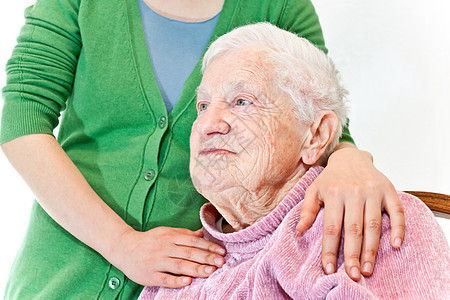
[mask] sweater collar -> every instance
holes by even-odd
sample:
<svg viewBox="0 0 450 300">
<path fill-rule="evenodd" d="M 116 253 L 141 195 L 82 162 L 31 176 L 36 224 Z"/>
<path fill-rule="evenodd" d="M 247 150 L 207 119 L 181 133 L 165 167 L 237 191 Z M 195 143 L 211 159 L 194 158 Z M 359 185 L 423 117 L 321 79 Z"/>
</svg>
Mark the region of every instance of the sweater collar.
<svg viewBox="0 0 450 300">
<path fill-rule="evenodd" d="M 235 252 L 242 248 L 245 244 L 250 245 L 254 251 L 258 251 L 264 247 L 271 236 L 281 223 L 289 211 L 302 201 L 304 198 L 306 190 L 323 169 L 322 167 L 311 167 L 305 174 L 277 207 L 272 212 L 256 223 L 240 231 L 226 234 L 219 232 L 216 227 L 216 222 L 221 216 L 214 206 L 210 203 L 206 203 L 200 210 L 200 217 L 203 227 L 204 234 L 206 238 L 218 244 L 225 246 L 228 252 Z"/>
</svg>

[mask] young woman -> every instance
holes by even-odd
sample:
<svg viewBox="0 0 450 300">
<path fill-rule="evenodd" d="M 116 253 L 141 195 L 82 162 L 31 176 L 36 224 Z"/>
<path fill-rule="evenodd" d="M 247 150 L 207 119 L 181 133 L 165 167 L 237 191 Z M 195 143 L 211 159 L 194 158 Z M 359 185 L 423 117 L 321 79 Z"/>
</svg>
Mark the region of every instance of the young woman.
<svg viewBox="0 0 450 300">
<path fill-rule="evenodd" d="M 322 50 L 326 51 L 318 19 L 310 0 L 253 1 L 249 0 L 187 1 L 125 1 L 39 0 L 25 12 L 27 21 L 20 34 L 17 45 L 7 66 L 8 82 L 3 91 L 4 103 L 1 130 L 2 150 L 36 195 L 26 236 L 12 269 L 6 291 L 5 298 L 54 298 L 70 296 L 76 298 L 136 298 L 143 285 L 177 287 L 189 284 L 192 277 L 206 277 L 224 263 L 222 248 L 204 240 L 199 232 L 191 231 L 201 227 L 197 211 L 205 201 L 195 190 L 189 176 L 189 133 L 196 116 L 195 91 L 201 80 L 199 61 L 210 42 L 234 28 L 252 22 L 267 21 L 308 39 Z M 346 269 L 353 279 L 358 280 L 362 271 L 365 276 L 371 274 L 379 241 L 379 225 L 383 208 L 390 214 L 392 230 L 391 242 L 396 248 L 402 243 L 404 222 L 401 204 L 391 183 L 374 168 L 370 154 L 356 149 L 347 128 L 330 158 L 325 169 L 308 190 L 298 230 L 303 233 L 312 223 L 321 205 L 325 206 L 324 234 L 322 263 L 327 273 L 334 273 L 341 229 L 344 224 Z M 58 137 L 54 138 L 53 131 L 63 110 Z"/>
</svg>

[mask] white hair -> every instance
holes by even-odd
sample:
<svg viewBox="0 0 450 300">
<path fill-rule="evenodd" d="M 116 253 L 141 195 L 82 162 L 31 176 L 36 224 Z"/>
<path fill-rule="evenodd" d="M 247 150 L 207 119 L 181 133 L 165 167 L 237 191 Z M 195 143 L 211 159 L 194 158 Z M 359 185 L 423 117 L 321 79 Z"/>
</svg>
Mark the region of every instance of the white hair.
<svg viewBox="0 0 450 300">
<path fill-rule="evenodd" d="M 314 122 L 318 113 L 324 110 L 332 110 L 338 118 L 339 123 L 337 133 L 327 149 L 324 155 L 328 156 L 339 142 L 343 127 L 346 123 L 347 115 L 347 108 L 344 100 L 347 92 L 340 82 L 338 72 L 330 58 L 307 40 L 287 31 L 281 29 L 267 22 L 263 22 L 239 27 L 220 37 L 212 43 L 204 56 L 202 64 L 202 73 L 214 59 L 232 51 L 243 49 L 256 48 L 268 50 L 268 58 L 272 61 L 274 68 L 274 74 L 280 89 L 289 95 L 297 108 L 297 116 L 300 121 L 310 124 Z"/>
</svg>

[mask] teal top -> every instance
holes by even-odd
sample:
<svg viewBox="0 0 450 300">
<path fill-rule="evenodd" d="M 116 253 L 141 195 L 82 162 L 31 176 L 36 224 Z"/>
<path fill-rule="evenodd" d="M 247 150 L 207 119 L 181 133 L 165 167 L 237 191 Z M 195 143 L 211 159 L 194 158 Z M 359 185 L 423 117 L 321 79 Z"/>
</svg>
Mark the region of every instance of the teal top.
<svg viewBox="0 0 450 300">
<path fill-rule="evenodd" d="M 7 84 L 3 90 L 4 107 L 1 123 L 0 142 L 4 143 L 22 135 L 37 133 L 52 134 L 62 110 L 58 141 L 96 192 L 116 213 L 137 230 L 147 230 L 160 225 L 193 229 L 200 229 L 199 210 L 205 200 L 194 189 L 189 176 L 189 138 L 191 126 L 196 117 L 195 90 L 201 80 L 200 63 L 196 65 L 184 84 L 181 94 L 172 112 L 168 114 L 154 75 L 146 43 L 137 0 L 57 0 L 37 0 L 36 4 L 25 11 L 26 22 L 21 31 L 11 58 L 7 65 Z M 80 242 L 51 219 L 36 201 L 32 208 L 28 230 L 12 268 L 5 292 L 5 299 L 135 299 L 143 288 L 125 277 L 123 273 L 87 246 Z M 241 25 L 262 21 L 267 21 L 305 37 L 321 49 L 326 51 L 319 21 L 311 2 L 307 0 L 225 0 L 223 7 L 210 41 Z"/>
<path fill-rule="evenodd" d="M 178 100 L 182 91 L 185 82 L 200 59 L 211 37 L 220 14 L 220 13 L 212 18 L 202 22 L 186 22 L 170 19 L 155 12 L 142 0 L 138 0 L 143 26 L 144 33 L 154 74 L 160 91 L 168 112 L 170 113 Z"/>
</svg>

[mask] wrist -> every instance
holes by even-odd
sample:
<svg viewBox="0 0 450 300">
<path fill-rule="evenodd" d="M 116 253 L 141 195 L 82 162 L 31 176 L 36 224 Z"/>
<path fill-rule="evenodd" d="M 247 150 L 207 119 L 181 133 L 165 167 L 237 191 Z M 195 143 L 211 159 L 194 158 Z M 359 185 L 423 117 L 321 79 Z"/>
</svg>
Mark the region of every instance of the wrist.
<svg viewBox="0 0 450 300">
<path fill-rule="evenodd" d="M 114 234 L 111 234 L 112 238 L 107 239 L 107 240 L 99 253 L 107 260 L 112 264 L 120 269 L 121 265 L 121 260 L 125 258 L 127 253 L 126 245 L 128 246 L 126 239 L 131 235 L 136 232 L 132 227 L 125 223 L 115 230 L 113 230 Z"/>
<path fill-rule="evenodd" d="M 348 143 L 345 143 L 350 145 L 352 146 L 345 145 L 341 145 L 342 143 L 340 143 L 336 148 L 334 152 L 329 156 L 328 162 L 331 162 L 333 160 L 338 160 L 343 158 L 341 157 L 353 158 L 353 159 L 357 157 L 360 159 L 369 161 L 373 164 L 373 157 L 371 153 L 367 151 L 358 149 L 357 147 L 352 144 Z"/>
</svg>

